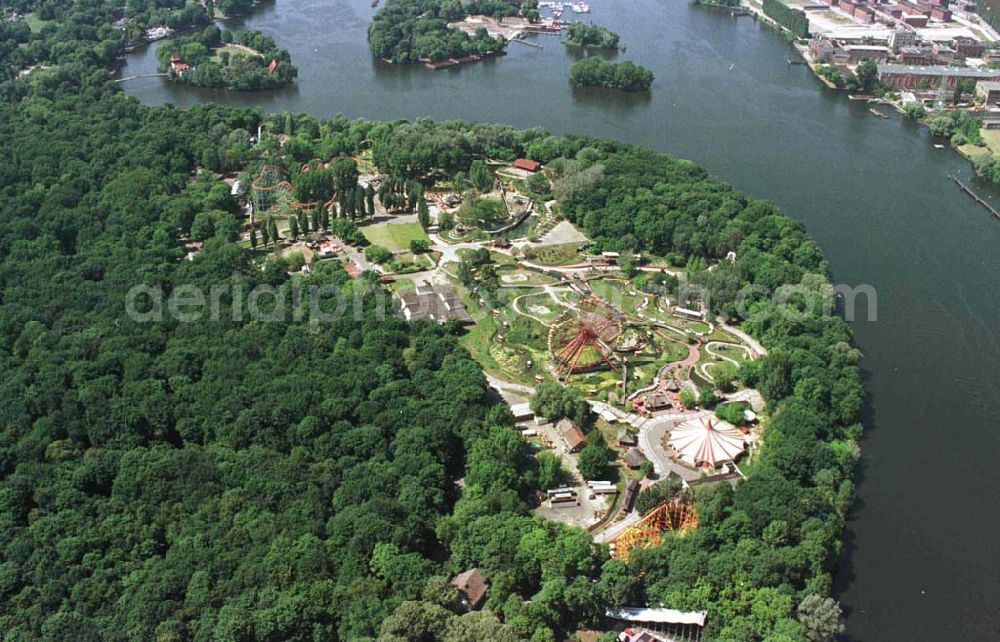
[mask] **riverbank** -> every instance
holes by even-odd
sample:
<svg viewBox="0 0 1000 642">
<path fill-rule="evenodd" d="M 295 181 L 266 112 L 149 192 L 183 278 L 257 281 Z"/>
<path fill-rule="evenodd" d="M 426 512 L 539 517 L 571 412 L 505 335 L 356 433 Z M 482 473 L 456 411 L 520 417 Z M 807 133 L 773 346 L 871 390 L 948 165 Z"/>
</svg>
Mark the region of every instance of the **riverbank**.
<svg viewBox="0 0 1000 642">
<path fill-rule="evenodd" d="M 908 106 L 915 102 L 924 106 L 928 99 L 926 95 L 932 92 L 925 90 L 914 90 L 907 92 L 879 87 L 875 93 L 859 95 L 857 87 L 860 81 L 855 73 L 861 74 L 857 69 L 851 69 L 849 65 L 838 65 L 817 61 L 811 50 L 817 36 L 808 44 L 802 39 L 798 38 L 788 29 L 766 15 L 763 10 L 763 6 L 751 0 L 743 0 L 743 6 L 757 19 L 769 27 L 778 30 L 790 43 L 803 62 L 798 64 L 789 56 L 788 65 L 802 64 L 808 67 L 814 76 L 827 88 L 834 91 L 848 90 L 848 99 L 889 106 L 906 118 L 927 126 L 934 137 L 949 141 L 949 146 L 966 159 L 973 163 L 984 155 L 989 155 L 995 160 L 1000 158 L 1000 144 L 991 149 L 988 145 L 967 144 L 962 137 L 955 141 L 941 135 L 929 126 L 931 118 L 943 113 L 954 118 L 954 110 L 941 111 L 939 102 L 937 110 L 918 118 L 908 111 Z M 974 103 L 957 106 L 958 110 L 978 114 L 983 109 Z M 870 107 L 868 112 L 875 117 L 887 118 L 883 112 Z M 940 101 L 942 93 L 934 91 L 934 96 Z M 941 144 L 935 143 L 934 147 L 939 148 Z M 845 79 L 844 74 L 851 76 Z"/>
</svg>

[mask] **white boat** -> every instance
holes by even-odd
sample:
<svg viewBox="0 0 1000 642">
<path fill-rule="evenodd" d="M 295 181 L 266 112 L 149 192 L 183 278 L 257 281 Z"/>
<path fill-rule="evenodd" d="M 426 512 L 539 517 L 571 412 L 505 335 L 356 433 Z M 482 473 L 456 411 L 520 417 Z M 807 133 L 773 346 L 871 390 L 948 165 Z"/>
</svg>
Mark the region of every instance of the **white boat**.
<svg viewBox="0 0 1000 642">
<path fill-rule="evenodd" d="M 945 147 L 945 145 L 941 144 L 934 144 L 934 148 L 939 149 L 944 149 Z"/>
</svg>

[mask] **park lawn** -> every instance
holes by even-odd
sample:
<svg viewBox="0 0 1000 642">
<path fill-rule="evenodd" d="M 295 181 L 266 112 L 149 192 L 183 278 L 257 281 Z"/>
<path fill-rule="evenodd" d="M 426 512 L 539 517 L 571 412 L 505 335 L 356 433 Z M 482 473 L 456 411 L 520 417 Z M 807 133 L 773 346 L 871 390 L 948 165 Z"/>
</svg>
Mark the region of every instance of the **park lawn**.
<svg viewBox="0 0 1000 642">
<path fill-rule="evenodd" d="M 597 279 L 589 282 L 590 287 L 596 294 L 616 307 L 627 313 L 634 315 L 644 299 L 628 291 L 631 285 L 624 281 L 611 279 Z"/>
<path fill-rule="evenodd" d="M 505 269 L 502 265 L 498 271 L 501 283 L 507 287 L 532 287 L 557 283 L 556 279 L 541 273 L 529 270 Z"/>
<path fill-rule="evenodd" d="M 394 292 L 412 289 L 415 285 L 412 279 L 404 277 L 400 277 L 388 285 L 388 289 Z"/>
<path fill-rule="evenodd" d="M 574 242 L 566 244 L 535 247 L 527 247 L 525 250 L 525 256 L 529 261 L 548 266 L 559 266 L 570 265 L 582 262 L 583 260 L 578 251 L 579 243 Z"/>
<path fill-rule="evenodd" d="M 485 370 L 492 373 L 499 374 L 503 372 L 503 368 L 496 361 L 490 353 L 490 345 L 497 328 L 493 315 L 485 314 L 458 340 L 460 344 L 467 350 L 475 361 Z"/>
<path fill-rule="evenodd" d="M 719 354 L 734 360 L 738 363 L 741 364 L 751 359 L 750 358 L 746 350 L 740 347 L 732 346 L 723 347 L 718 345 L 713 345 L 712 350 Z"/>
<path fill-rule="evenodd" d="M 620 371 L 604 368 L 585 373 L 574 373 L 569 380 L 569 386 L 576 389 L 587 398 L 606 401 L 609 393 L 620 389 Z M 589 359 L 599 358 L 594 350 L 594 354 L 584 354 L 582 359 Z"/>
<path fill-rule="evenodd" d="M 664 333 L 657 336 L 657 348 L 660 352 L 658 359 L 660 365 L 675 361 L 683 360 L 688 355 L 688 347 L 679 341 L 666 338 L 668 335 Z"/>
<path fill-rule="evenodd" d="M 491 250 L 490 253 L 491 260 L 498 265 L 517 265 L 517 261 L 515 258 L 508 254 Z"/>
<path fill-rule="evenodd" d="M 706 323 L 698 321 L 690 320 L 689 319 L 688 324 L 689 329 L 699 334 L 706 334 L 711 331 L 711 327 Z"/>
<path fill-rule="evenodd" d="M 526 295 L 518 299 L 518 309 L 531 316 L 550 324 L 556 321 L 567 309 L 552 300 L 551 296 L 543 292 L 535 294 Z"/>
<path fill-rule="evenodd" d="M 391 223 L 387 222 L 361 227 L 360 231 L 372 245 L 379 245 L 393 251 L 408 250 L 411 240 L 424 240 L 430 243 L 429 238 L 419 223 Z"/>
<path fill-rule="evenodd" d="M 663 320 L 669 325 L 685 332 L 692 332 L 701 335 L 706 335 L 712 330 L 707 323 L 671 314 L 666 316 Z"/>
<path fill-rule="evenodd" d="M 259 58 L 263 58 L 263 54 L 251 48 L 245 46 L 234 44 L 227 44 L 215 50 L 213 58 L 216 62 L 218 62 L 222 53 L 225 52 L 229 53 L 231 57 L 235 55 L 254 56 Z"/>
<path fill-rule="evenodd" d="M 393 261 L 402 264 L 412 265 L 420 270 L 434 268 L 440 255 L 439 253 L 431 252 L 423 253 L 415 255 L 407 250 L 394 254 Z"/>
<path fill-rule="evenodd" d="M 1000 129 L 980 129 L 980 135 L 988 150 L 995 155 L 1000 155 Z M 977 149 L 982 150 L 982 148 L 978 148 Z"/>
<path fill-rule="evenodd" d="M 996 156 L 997 152 L 993 151 L 995 144 L 988 144 L 984 147 L 968 143 L 967 144 L 958 146 L 956 149 L 964 156 L 971 161 L 975 160 L 977 157 L 985 155 L 991 155 Z M 984 130 L 984 132 L 990 130 Z"/>
<path fill-rule="evenodd" d="M 721 341 L 729 343 L 742 343 L 739 339 L 724 330 L 719 326 L 714 326 L 712 332 L 706 337 L 702 337 L 706 340 L 711 341 Z"/>
<path fill-rule="evenodd" d="M 25 14 L 24 19 L 33 33 L 38 33 L 46 26 L 53 23 L 53 21 L 41 19 L 33 12 Z"/>
</svg>

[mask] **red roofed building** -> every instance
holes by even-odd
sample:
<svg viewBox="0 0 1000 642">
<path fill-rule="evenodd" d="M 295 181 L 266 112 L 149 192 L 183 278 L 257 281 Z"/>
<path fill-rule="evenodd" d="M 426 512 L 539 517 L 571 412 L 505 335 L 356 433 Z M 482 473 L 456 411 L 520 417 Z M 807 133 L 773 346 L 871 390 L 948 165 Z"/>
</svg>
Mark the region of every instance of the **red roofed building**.
<svg viewBox="0 0 1000 642">
<path fill-rule="evenodd" d="M 351 278 L 357 278 L 360 272 L 357 266 L 352 262 L 349 261 L 344 264 L 344 269 L 348 274 Z"/>
<path fill-rule="evenodd" d="M 451 580 L 451 585 L 455 587 L 462 596 L 462 603 L 467 609 L 472 610 L 476 609 L 481 604 L 489 586 L 484 578 L 478 568 L 473 568 L 456 576 Z"/>
<path fill-rule="evenodd" d="M 271 63 L 269 64 L 268 69 L 269 73 L 274 73 L 274 72 L 277 68 L 279 64 L 277 60 L 276 59 L 272 59 Z"/>
<path fill-rule="evenodd" d="M 562 418 L 556 425 L 557 431 L 565 441 L 569 452 L 574 453 L 582 449 L 586 444 L 586 439 L 583 433 L 577 425 L 571 420 L 567 418 Z"/>
<path fill-rule="evenodd" d="M 514 168 L 523 170 L 534 173 L 540 171 L 542 167 L 541 163 L 532 160 L 524 159 L 516 159 L 513 164 Z"/>
</svg>

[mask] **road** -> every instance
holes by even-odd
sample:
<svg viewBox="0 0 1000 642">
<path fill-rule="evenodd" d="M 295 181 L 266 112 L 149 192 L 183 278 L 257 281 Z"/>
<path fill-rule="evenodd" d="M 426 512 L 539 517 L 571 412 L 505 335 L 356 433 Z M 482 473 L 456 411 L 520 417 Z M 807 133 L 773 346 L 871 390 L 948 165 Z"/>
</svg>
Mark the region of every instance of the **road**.
<svg viewBox="0 0 1000 642">
<path fill-rule="evenodd" d="M 527 401 L 530 397 L 534 395 L 535 389 L 530 386 L 510 382 L 500 379 L 484 370 L 485 375 L 489 386 L 497 390 L 510 405 Z M 508 397 L 514 397 L 516 401 L 511 401 Z"/>
</svg>

